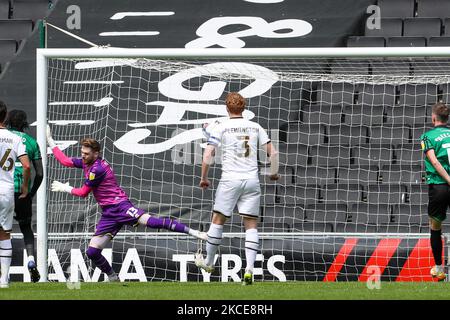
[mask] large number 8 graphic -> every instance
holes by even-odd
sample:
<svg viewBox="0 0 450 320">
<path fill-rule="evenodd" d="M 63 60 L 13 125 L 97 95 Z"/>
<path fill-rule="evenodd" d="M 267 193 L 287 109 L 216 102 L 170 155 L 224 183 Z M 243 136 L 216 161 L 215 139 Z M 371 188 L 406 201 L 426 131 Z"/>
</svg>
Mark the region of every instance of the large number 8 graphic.
<svg viewBox="0 0 450 320">
<path fill-rule="evenodd" d="M 0 160 L 0 166 L 3 170 L 8 171 L 12 170 L 14 166 L 14 160 L 11 158 L 9 156 L 11 152 L 11 149 L 6 149 L 6 151 L 5 153 Z M 6 166 L 6 164 L 8 161 L 8 166 Z"/>
</svg>

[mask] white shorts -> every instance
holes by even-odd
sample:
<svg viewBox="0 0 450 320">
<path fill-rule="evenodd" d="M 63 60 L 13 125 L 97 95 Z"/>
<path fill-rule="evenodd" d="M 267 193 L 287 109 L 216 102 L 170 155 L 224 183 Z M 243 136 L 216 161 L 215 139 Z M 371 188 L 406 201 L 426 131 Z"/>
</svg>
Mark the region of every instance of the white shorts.
<svg viewBox="0 0 450 320">
<path fill-rule="evenodd" d="M 0 195 L 0 227 L 5 231 L 11 231 L 12 229 L 13 220 L 14 212 L 14 194 L 9 195 L 1 194 Z"/>
<path fill-rule="evenodd" d="M 220 213 L 229 218 L 233 212 L 233 211 L 237 204 L 239 214 L 245 217 L 258 218 L 260 210 L 260 201 L 261 191 L 259 179 L 250 179 L 246 180 L 232 180 L 220 181 L 216 191 L 215 202 L 213 210 Z"/>
</svg>

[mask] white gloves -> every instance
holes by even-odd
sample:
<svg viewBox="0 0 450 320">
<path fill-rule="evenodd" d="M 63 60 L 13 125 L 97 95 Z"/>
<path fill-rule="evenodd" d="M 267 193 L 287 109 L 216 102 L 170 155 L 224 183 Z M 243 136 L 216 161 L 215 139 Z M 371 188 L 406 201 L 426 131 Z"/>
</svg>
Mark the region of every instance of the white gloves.
<svg viewBox="0 0 450 320">
<path fill-rule="evenodd" d="M 73 188 L 74 187 L 70 186 L 68 182 L 66 183 L 62 183 L 58 181 L 53 181 L 51 185 L 51 191 L 56 192 L 64 192 L 71 193 L 71 192 Z"/>
<path fill-rule="evenodd" d="M 54 149 L 52 148 L 56 147 L 56 144 L 51 135 L 51 131 L 49 126 L 47 124 L 47 133 L 46 131 L 47 139 L 47 144 L 49 145 L 50 149 Z"/>
</svg>

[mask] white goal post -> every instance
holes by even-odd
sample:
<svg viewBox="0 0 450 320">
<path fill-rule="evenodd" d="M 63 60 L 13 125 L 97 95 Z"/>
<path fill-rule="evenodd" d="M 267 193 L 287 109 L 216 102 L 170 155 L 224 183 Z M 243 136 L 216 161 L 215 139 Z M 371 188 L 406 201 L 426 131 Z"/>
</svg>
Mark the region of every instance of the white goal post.
<svg viewBox="0 0 450 320">
<path fill-rule="evenodd" d="M 293 61 L 297 59 L 314 59 L 318 60 L 337 59 L 385 59 L 396 58 L 406 61 L 410 59 L 418 58 L 421 65 L 428 66 L 427 59 L 433 59 L 450 58 L 450 47 L 366 48 L 286 48 L 202 49 L 135 49 L 101 47 L 86 49 L 37 49 L 36 58 L 36 80 L 37 140 L 41 148 L 44 171 L 44 178 L 42 184 L 37 193 L 37 262 L 42 281 L 48 281 L 48 241 L 49 237 L 48 222 L 48 205 L 47 196 L 49 192 L 49 171 L 47 155 L 46 132 L 46 127 L 48 123 L 49 87 L 49 60 L 53 59 L 68 60 L 72 59 L 80 61 L 107 59 L 125 60 L 130 59 L 143 59 L 163 61 L 169 59 L 180 60 L 184 62 L 192 60 L 220 61 L 222 59 L 232 60 L 239 59 L 252 59 L 258 62 L 268 60 Z M 385 69 L 385 77 L 355 74 L 353 70 L 354 62 L 350 61 L 343 65 L 345 70 L 351 70 L 335 77 L 329 74 L 325 75 L 318 71 L 313 71 L 311 77 L 288 67 L 281 67 L 278 72 L 293 81 L 328 82 L 376 83 L 400 85 L 406 83 L 412 79 L 414 84 L 422 85 L 430 83 L 438 85 L 450 83 L 450 77 L 432 72 L 428 73 L 421 73 L 420 77 L 412 75 L 393 76 L 389 72 L 389 65 Z M 332 233 L 327 231 L 319 232 L 262 232 L 262 238 L 277 239 L 306 238 L 346 237 L 387 238 L 404 237 L 420 239 L 429 237 L 428 233 L 411 231 L 407 233 L 401 231 L 393 232 L 371 232 L 371 228 L 366 228 L 363 233 L 356 229 L 349 231 L 334 229 Z M 297 139 L 304 139 L 300 135 L 285 138 L 288 143 L 290 138 L 292 143 L 298 151 L 298 145 L 304 142 L 296 143 Z M 316 144 L 307 140 L 307 145 L 310 159 Z M 319 203 L 327 203 L 323 197 L 326 193 L 325 184 L 321 189 L 322 195 L 317 198 Z M 332 166 L 335 180 L 339 178 L 340 165 Z M 411 133 L 412 125 L 401 123 L 397 127 L 400 131 L 406 127 Z M 389 210 L 393 211 L 396 204 L 388 203 Z M 292 168 L 302 166 L 298 163 L 293 163 Z M 371 203 L 365 197 L 362 203 Z M 270 100 L 270 93 L 266 93 L 266 98 Z M 64 236 L 63 232 L 52 236 Z M 382 172 L 381 163 L 377 171 Z M 294 219 L 292 223 L 303 222 Z M 450 71 L 450 63 L 445 69 Z M 320 109 L 320 113 L 325 113 L 324 109 Z M 297 203 L 288 203 L 294 207 Z M 195 84 L 196 90 L 201 85 Z M 295 192 L 298 184 L 294 183 Z M 163 237 L 168 234 L 158 233 Z M 367 226 L 372 225 L 368 219 Z M 432 69 L 437 66 L 431 63 Z M 207 226 L 209 221 L 203 221 Z M 295 268 L 296 262 L 291 263 Z M 233 74 L 226 76 L 233 78 Z M 319 139 L 323 138 L 319 132 Z M 321 99 L 316 96 L 317 102 Z M 296 170 L 293 175 L 299 174 Z M 381 191 L 376 196 L 381 196 Z M 211 77 L 217 77 L 214 73 Z M 349 79 L 353 76 L 354 80 Z M 372 137 L 368 135 L 367 139 Z"/>
</svg>

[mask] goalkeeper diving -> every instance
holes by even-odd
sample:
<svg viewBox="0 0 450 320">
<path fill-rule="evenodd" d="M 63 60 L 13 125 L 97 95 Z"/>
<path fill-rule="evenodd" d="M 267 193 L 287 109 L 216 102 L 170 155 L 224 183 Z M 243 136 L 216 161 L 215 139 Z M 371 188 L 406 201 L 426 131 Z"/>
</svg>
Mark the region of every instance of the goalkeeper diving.
<svg viewBox="0 0 450 320">
<path fill-rule="evenodd" d="M 66 192 L 79 197 L 87 197 L 91 190 L 102 211 L 102 215 L 97 224 L 95 233 L 90 242 L 86 254 L 103 273 L 107 274 L 109 281 L 119 281 L 118 277 L 109 263 L 101 253 L 120 230 L 123 225 L 143 225 L 150 228 L 165 229 L 190 235 L 202 240 L 208 239 L 206 233 L 193 229 L 170 217 L 156 217 L 144 212 L 144 210 L 134 207 L 126 194 L 118 184 L 111 166 L 100 155 L 101 148 L 99 142 L 90 138 L 81 139 L 81 158 L 71 158 L 66 156 L 55 143 L 51 135 L 50 127 L 47 127 L 47 142 L 58 162 L 67 167 L 74 167 L 82 169 L 85 179 L 83 186 L 79 188 L 75 188 L 66 183 L 52 181 L 51 190 L 55 192 Z"/>
</svg>

